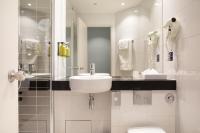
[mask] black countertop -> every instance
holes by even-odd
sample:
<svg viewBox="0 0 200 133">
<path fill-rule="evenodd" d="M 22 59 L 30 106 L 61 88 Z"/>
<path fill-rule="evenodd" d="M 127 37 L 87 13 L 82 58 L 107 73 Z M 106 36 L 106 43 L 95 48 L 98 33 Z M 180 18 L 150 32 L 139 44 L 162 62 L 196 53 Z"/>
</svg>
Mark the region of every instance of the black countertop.
<svg viewBox="0 0 200 133">
<path fill-rule="evenodd" d="M 128 90 L 176 90 L 176 80 L 169 80 L 171 79 L 163 80 L 152 80 L 138 79 L 134 79 L 131 77 L 113 77 L 112 86 L 111 91 Z M 69 79 L 63 79 L 50 82 L 52 81 L 49 79 L 26 79 L 26 80 L 22 82 L 22 88 L 24 87 L 29 89 L 30 90 L 49 90 L 52 85 L 52 90 L 63 90 L 70 91 Z"/>
</svg>

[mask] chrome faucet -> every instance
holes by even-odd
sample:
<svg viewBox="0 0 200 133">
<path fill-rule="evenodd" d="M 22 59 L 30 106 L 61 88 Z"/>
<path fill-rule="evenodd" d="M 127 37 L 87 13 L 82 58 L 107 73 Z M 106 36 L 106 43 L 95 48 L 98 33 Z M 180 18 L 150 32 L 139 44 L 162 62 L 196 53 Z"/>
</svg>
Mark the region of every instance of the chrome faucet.
<svg viewBox="0 0 200 133">
<path fill-rule="evenodd" d="M 90 75 L 94 75 L 95 73 L 95 65 L 96 64 L 92 63 L 89 65 Z"/>
</svg>

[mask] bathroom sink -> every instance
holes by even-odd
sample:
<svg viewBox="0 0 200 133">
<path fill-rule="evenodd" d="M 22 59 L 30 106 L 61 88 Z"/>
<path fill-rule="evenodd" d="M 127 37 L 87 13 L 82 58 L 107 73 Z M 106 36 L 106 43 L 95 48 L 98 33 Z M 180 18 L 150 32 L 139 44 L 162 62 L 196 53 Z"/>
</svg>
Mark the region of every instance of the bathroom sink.
<svg viewBox="0 0 200 133">
<path fill-rule="evenodd" d="M 110 76 L 110 74 L 108 73 L 96 73 L 93 75 L 100 76 Z M 80 73 L 79 76 L 89 76 L 91 74 L 89 73 Z"/>
<path fill-rule="evenodd" d="M 103 75 L 86 75 L 82 76 L 73 76 L 69 78 L 71 91 L 83 93 L 99 93 L 109 91 L 111 88 L 112 82 L 112 78 L 111 76 Z"/>
</svg>

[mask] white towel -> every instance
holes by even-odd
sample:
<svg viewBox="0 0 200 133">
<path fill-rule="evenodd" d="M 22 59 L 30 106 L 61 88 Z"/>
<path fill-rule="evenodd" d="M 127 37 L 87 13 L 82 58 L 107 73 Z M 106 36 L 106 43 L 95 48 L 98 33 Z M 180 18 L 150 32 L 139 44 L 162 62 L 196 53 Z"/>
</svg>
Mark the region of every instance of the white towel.
<svg viewBox="0 0 200 133">
<path fill-rule="evenodd" d="M 120 70 L 123 71 L 129 71 L 133 70 L 133 40 L 120 40 L 118 46 L 118 50 L 120 65 Z"/>
</svg>

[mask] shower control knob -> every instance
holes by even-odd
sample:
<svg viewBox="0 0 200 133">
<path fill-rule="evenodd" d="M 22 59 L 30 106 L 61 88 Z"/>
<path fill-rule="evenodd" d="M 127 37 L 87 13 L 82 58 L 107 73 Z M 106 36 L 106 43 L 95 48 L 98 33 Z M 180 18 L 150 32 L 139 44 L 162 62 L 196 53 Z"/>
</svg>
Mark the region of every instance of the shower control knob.
<svg viewBox="0 0 200 133">
<path fill-rule="evenodd" d="M 8 81 L 11 83 L 15 81 L 16 80 L 21 81 L 25 80 L 25 75 L 24 71 L 20 71 L 16 72 L 13 70 L 12 70 L 8 72 Z"/>
</svg>

